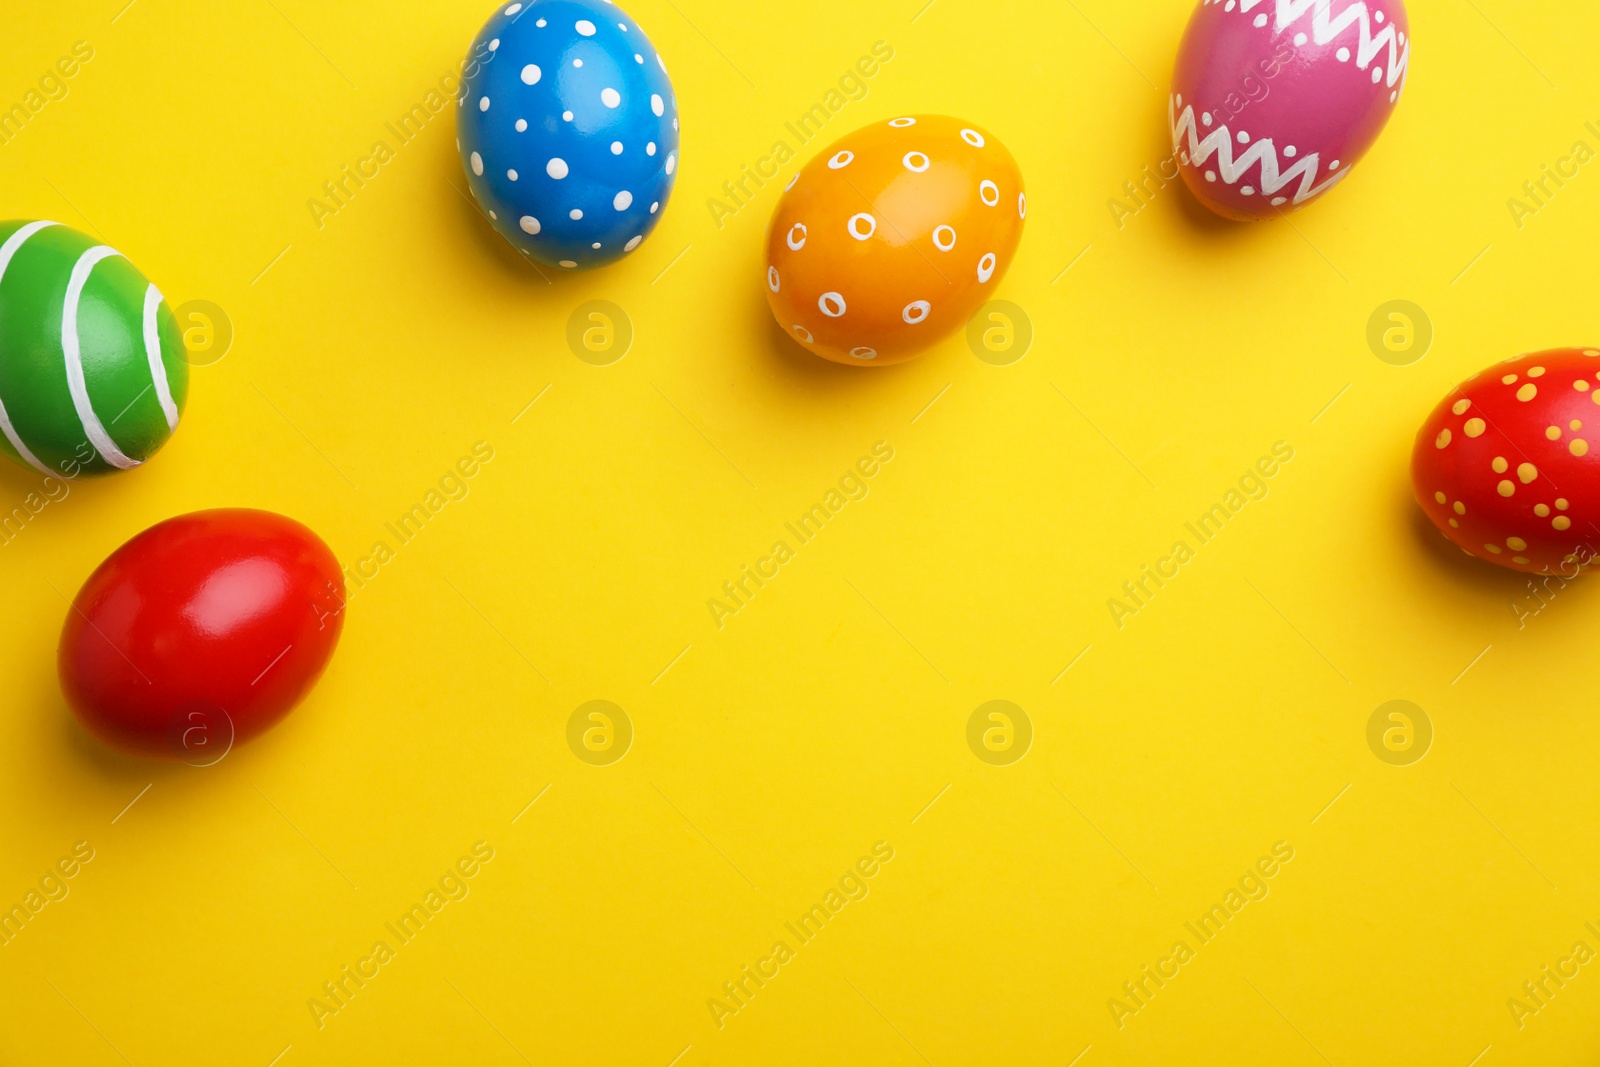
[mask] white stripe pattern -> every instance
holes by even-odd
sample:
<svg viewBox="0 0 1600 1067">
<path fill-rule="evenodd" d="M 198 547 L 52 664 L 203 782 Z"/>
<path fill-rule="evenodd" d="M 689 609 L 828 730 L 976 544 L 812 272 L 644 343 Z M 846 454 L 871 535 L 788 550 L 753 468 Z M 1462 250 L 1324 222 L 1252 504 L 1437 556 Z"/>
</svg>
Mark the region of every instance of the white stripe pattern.
<svg viewBox="0 0 1600 1067">
<path fill-rule="evenodd" d="M 162 358 L 158 314 L 163 298 L 156 286 L 152 283 L 147 290 L 144 306 L 143 329 L 145 347 L 155 392 L 161 406 L 170 430 L 175 432 L 180 417 L 171 392 L 170 384 Z"/>
<path fill-rule="evenodd" d="M 1232 186 L 1255 165 L 1260 164 L 1260 189 L 1264 196 L 1273 197 L 1298 178 L 1300 183 L 1292 198 L 1293 205 L 1298 206 L 1320 195 L 1345 178 L 1352 170 L 1346 165 L 1321 184 L 1316 183 L 1320 166 L 1320 152 L 1305 153 L 1281 170 L 1279 156 L 1272 137 L 1264 137 L 1251 142 L 1247 149 L 1235 156 L 1233 135 L 1226 124 L 1219 124 L 1202 139 L 1193 104 L 1186 104 L 1181 114 L 1176 112 L 1176 97 L 1169 97 L 1169 119 L 1175 152 L 1188 155 L 1186 160 L 1199 169 L 1216 155 L 1218 169 L 1224 183 Z"/>
<path fill-rule="evenodd" d="M 27 240 L 42 230 L 58 224 L 50 221 L 37 221 L 19 228 L 0 248 L 0 282 L 3 282 L 6 271 L 17 252 Z M 17 433 L 2 400 L 0 400 L 0 430 L 21 458 L 38 471 L 48 476 L 54 473 L 33 454 Z"/>
<path fill-rule="evenodd" d="M 82 361 L 77 319 L 82 292 L 94 267 L 103 260 L 120 254 L 107 246 L 95 246 L 85 252 L 74 265 L 65 295 L 61 335 L 68 386 L 74 406 L 83 428 L 91 443 L 106 462 L 122 470 L 127 470 L 139 466 L 140 462 L 125 455 L 109 435 L 93 409 L 87 390 Z"/>
</svg>

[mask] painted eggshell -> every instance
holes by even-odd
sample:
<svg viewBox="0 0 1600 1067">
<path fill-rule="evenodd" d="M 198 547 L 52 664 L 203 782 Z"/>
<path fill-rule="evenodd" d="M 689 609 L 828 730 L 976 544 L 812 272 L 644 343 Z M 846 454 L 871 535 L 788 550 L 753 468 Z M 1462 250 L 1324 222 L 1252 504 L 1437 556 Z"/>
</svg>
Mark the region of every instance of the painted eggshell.
<svg viewBox="0 0 1600 1067">
<path fill-rule="evenodd" d="M 343 627 L 344 587 L 339 564 L 325 544 L 302 524 L 271 512 L 224 508 L 181 516 L 154 526 L 127 542 L 100 565 L 76 596 L 61 635 L 57 664 L 64 695 L 85 727 L 108 744 L 137 755 L 193 761 L 224 753 L 231 743 L 246 741 L 279 721 L 311 690 L 333 653 Z"/>
<path fill-rule="evenodd" d="M 1246 221 L 1268 219 L 1312 201 L 1341 181 L 1372 145 L 1387 122 L 1405 86 L 1410 47 L 1407 13 L 1399 0 L 1202 0 L 1192 16 L 1180 48 L 1168 110 L 1173 146 L 1185 182 L 1204 205 L 1227 218 Z"/>
<path fill-rule="evenodd" d="M 45 474 L 71 478 L 134 468 L 150 458 L 175 432 L 188 392 L 188 370 L 180 328 L 158 289 L 120 253 L 71 228 L 47 221 L 0 221 L 0 449 L 1 454 Z"/>
<path fill-rule="evenodd" d="M 479 34 L 467 59 L 458 109 L 458 146 L 471 192 L 498 232 L 527 258 L 556 269 L 587 269 L 611 263 L 637 248 L 655 227 L 671 193 L 678 164 L 679 126 L 676 102 L 664 62 L 640 27 L 610 0 L 541 0 L 501 5 Z"/>
<path fill-rule="evenodd" d="M 992 134 L 954 117 L 926 115 L 898 118 L 859 129 L 832 145 L 798 172 L 778 204 L 768 233 L 764 281 L 769 303 L 779 324 L 806 349 L 829 360 L 850 365 L 882 366 L 907 360 L 966 324 L 975 310 L 992 297 L 1011 262 L 1022 234 L 1027 207 L 1021 172 L 1011 154 Z"/>
<path fill-rule="evenodd" d="M 1600 552 L 1600 347 L 1548 351 L 1520 356 L 1474 376 L 1451 392 L 1430 415 L 1417 436 L 1412 459 L 1413 488 L 1420 505 L 1445 536 L 1469 554 L 1507 568 L 1533 573 L 1575 572 L 1577 565 L 1589 565 Z"/>
</svg>

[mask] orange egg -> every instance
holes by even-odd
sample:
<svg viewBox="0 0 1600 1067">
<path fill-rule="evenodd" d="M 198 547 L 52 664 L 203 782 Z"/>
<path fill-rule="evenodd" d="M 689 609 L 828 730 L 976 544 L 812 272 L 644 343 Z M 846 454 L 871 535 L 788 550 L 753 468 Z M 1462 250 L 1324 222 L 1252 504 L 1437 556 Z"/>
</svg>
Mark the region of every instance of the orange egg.
<svg viewBox="0 0 1600 1067">
<path fill-rule="evenodd" d="M 1019 168 L 1008 150 L 988 132 L 956 118 L 929 115 L 898 118 L 856 130 L 831 146 L 797 173 L 777 206 L 767 240 L 766 294 L 778 323 L 806 349 L 829 360 L 850 365 L 885 365 L 908 360 L 965 325 L 978 307 L 990 300 L 1011 262 L 1022 234 L 1027 202 Z"/>
</svg>

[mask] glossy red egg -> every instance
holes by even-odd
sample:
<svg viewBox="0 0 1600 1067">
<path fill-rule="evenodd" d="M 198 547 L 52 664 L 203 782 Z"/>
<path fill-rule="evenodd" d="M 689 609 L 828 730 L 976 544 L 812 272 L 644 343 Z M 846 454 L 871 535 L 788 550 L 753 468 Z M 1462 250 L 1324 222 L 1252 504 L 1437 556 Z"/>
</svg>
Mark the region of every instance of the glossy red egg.
<svg viewBox="0 0 1600 1067">
<path fill-rule="evenodd" d="M 223 508 L 176 517 L 148 529 L 119 548 L 90 577 L 76 596 L 64 626 L 57 657 L 63 693 L 84 726 L 108 744 L 138 755 L 205 764 L 221 758 L 233 746 L 271 728 L 308 694 L 331 658 L 343 627 L 344 589 L 340 567 L 326 544 L 302 524 L 272 512 Z"/>
</svg>

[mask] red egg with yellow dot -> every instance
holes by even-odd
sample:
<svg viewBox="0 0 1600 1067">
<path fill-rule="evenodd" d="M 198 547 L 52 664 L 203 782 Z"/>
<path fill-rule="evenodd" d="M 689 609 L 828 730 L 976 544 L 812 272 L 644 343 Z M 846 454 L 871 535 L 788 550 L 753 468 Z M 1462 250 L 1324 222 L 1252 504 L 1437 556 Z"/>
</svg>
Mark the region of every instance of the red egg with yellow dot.
<svg viewBox="0 0 1600 1067">
<path fill-rule="evenodd" d="M 1433 411 L 1417 436 L 1412 459 L 1412 485 L 1421 507 L 1445 536 L 1469 554 L 1510 569 L 1532 573 L 1571 573 L 1600 555 L 1600 347 L 1551 350 L 1520 356 L 1475 375 L 1452 391 Z"/>
<path fill-rule="evenodd" d="M 884 366 L 910 359 L 961 328 L 996 291 L 1016 253 L 1028 208 L 1022 176 L 1015 159 L 993 134 L 959 118 L 917 114 L 874 123 L 838 140 L 798 172 L 775 208 L 763 263 L 768 302 L 779 325 L 803 347 L 826 360 L 853 366 Z"/>
</svg>

